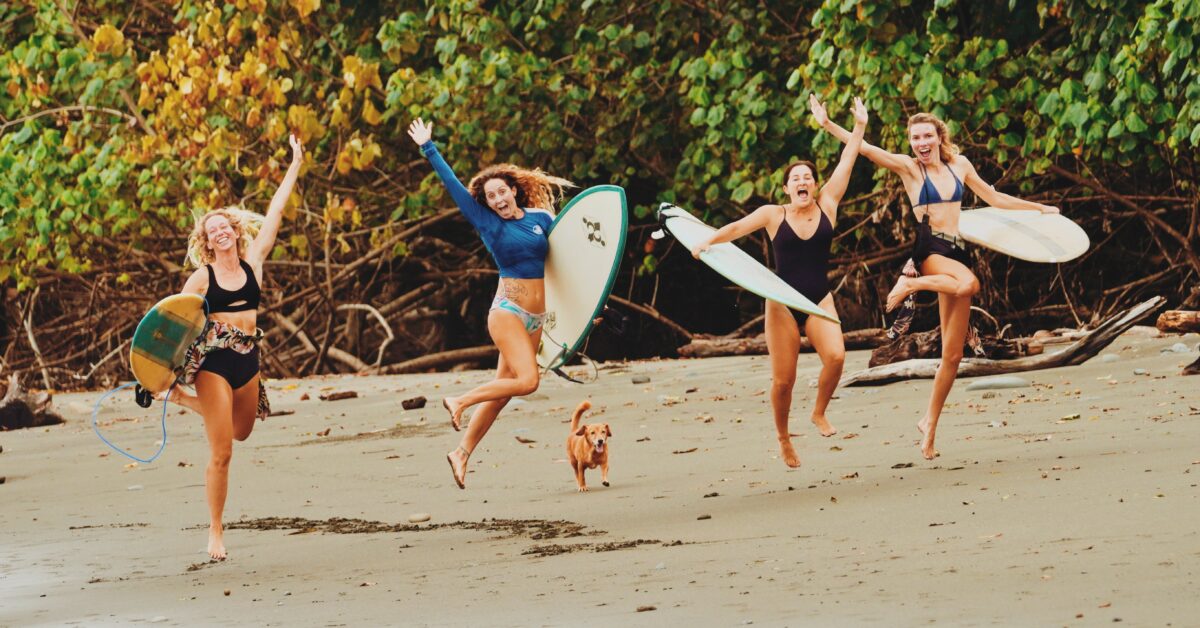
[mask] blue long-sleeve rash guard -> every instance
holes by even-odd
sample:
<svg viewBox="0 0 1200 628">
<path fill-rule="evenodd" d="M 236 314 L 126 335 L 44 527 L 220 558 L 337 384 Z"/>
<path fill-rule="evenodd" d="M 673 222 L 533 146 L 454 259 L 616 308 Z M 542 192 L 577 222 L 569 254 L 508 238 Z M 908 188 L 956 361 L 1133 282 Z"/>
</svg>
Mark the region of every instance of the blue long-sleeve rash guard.
<svg viewBox="0 0 1200 628">
<path fill-rule="evenodd" d="M 431 140 L 421 146 L 422 152 L 427 158 L 460 210 L 480 235 L 498 267 L 501 278 L 532 279 L 544 279 L 545 261 L 549 248 L 547 236 L 554 218 L 548 210 L 534 208 L 525 208 L 523 217 L 519 219 L 504 219 L 489 208 L 480 205 L 461 182 Z"/>
</svg>

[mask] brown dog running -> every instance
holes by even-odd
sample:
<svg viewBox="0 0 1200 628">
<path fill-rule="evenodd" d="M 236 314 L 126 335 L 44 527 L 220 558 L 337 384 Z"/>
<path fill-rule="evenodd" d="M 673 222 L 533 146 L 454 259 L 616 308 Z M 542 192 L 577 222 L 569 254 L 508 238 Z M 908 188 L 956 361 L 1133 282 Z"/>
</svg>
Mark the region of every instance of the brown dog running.
<svg viewBox="0 0 1200 628">
<path fill-rule="evenodd" d="M 602 472 L 602 484 L 607 487 L 609 483 L 607 479 L 608 465 L 608 441 L 613 434 L 607 423 L 588 424 L 580 425 L 580 420 L 584 412 L 591 407 L 590 401 L 584 399 L 575 410 L 570 425 L 571 431 L 567 440 L 567 450 L 570 463 L 575 474 L 578 491 L 583 492 L 588 490 L 584 477 L 585 469 L 593 469 L 599 466 Z"/>
</svg>

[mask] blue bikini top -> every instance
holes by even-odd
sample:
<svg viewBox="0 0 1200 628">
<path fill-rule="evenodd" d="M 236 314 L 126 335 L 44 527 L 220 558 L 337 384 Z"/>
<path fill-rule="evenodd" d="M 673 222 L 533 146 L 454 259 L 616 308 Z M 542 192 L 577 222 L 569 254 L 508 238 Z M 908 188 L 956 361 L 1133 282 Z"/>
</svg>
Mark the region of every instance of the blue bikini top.
<svg viewBox="0 0 1200 628">
<path fill-rule="evenodd" d="M 923 164 L 918 163 L 921 169 L 924 178 L 922 186 L 919 193 L 917 205 L 919 207 L 936 203 L 951 202 L 958 202 L 962 200 L 963 190 L 961 182 L 953 170 L 947 166 L 950 171 L 955 182 L 955 188 L 950 198 L 946 199 L 942 199 L 936 187 L 930 179 L 926 170 Z"/>
</svg>

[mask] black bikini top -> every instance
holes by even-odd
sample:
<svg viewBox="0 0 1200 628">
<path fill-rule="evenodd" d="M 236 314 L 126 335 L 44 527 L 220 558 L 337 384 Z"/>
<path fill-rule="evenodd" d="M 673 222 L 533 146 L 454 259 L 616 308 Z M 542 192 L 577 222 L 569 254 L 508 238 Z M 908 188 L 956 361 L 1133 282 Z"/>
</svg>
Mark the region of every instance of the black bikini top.
<svg viewBox="0 0 1200 628">
<path fill-rule="evenodd" d="M 222 288 L 217 282 L 212 265 L 206 265 L 208 272 L 209 283 L 206 298 L 210 314 L 224 312 L 237 312 L 257 309 L 260 301 L 261 291 L 253 270 L 244 260 L 239 260 L 239 264 L 246 274 L 246 280 L 242 287 L 233 291 Z"/>
</svg>

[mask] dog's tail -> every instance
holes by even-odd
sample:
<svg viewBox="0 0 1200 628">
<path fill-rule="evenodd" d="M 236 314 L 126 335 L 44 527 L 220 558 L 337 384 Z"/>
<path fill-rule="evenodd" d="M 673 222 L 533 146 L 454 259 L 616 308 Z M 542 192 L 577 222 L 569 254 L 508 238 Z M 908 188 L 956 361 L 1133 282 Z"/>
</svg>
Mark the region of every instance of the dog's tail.
<svg viewBox="0 0 1200 628">
<path fill-rule="evenodd" d="M 577 430 L 582 416 L 587 410 L 591 408 L 590 400 L 582 400 L 573 413 L 570 426 L 570 431 L 573 432 Z"/>
</svg>

